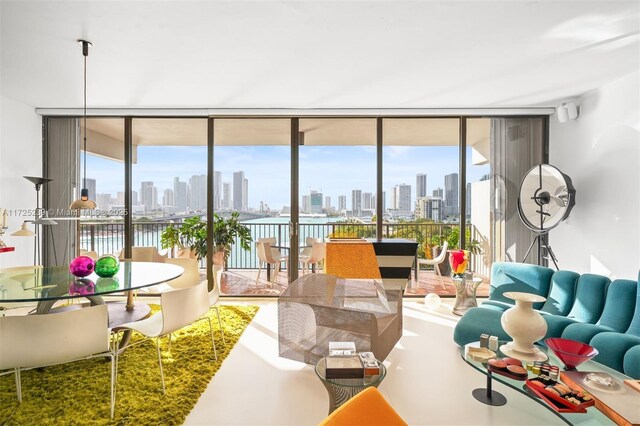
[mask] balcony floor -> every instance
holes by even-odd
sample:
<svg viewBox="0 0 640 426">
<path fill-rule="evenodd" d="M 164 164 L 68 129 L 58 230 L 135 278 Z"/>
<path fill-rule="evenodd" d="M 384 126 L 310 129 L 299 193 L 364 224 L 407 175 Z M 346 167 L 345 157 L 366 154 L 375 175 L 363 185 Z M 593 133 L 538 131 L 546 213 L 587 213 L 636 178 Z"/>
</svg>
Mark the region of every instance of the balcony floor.
<svg viewBox="0 0 640 426">
<path fill-rule="evenodd" d="M 231 296 L 278 296 L 287 286 L 287 271 L 281 271 L 273 285 L 267 281 L 264 269 L 260 274 L 260 278 L 256 284 L 258 270 L 246 269 L 231 269 L 223 273 L 221 288 L 221 294 Z M 439 278 L 431 271 L 420 271 L 417 282 L 412 273 L 412 279 L 405 292 L 405 296 L 423 296 L 430 293 L 434 293 L 440 296 L 455 296 L 455 289 L 451 277 L 443 277 L 442 279 L 445 285 L 444 289 Z M 482 283 L 477 291 L 477 297 L 488 297 L 489 291 L 488 278 Z"/>
</svg>

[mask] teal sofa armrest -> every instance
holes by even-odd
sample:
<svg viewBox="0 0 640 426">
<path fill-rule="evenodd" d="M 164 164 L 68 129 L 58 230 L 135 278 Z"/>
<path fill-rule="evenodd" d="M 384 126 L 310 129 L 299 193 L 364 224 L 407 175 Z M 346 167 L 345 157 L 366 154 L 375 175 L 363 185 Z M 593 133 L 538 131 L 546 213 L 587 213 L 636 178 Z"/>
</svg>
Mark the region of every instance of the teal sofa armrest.
<svg viewBox="0 0 640 426">
<path fill-rule="evenodd" d="M 610 332 L 598 333 L 592 340 L 588 343 L 600 352 L 593 360 L 605 365 L 618 371 L 624 371 L 624 357 L 628 350 L 640 344 L 640 337 L 621 333 Z"/>
<path fill-rule="evenodd" d="M 624 373 L 629 376 L 635 379 L 640 379 L 640 345 L 638 345 L 633 347 L 627 351 L 624 357 L 623 363 Z"/>
</svg>

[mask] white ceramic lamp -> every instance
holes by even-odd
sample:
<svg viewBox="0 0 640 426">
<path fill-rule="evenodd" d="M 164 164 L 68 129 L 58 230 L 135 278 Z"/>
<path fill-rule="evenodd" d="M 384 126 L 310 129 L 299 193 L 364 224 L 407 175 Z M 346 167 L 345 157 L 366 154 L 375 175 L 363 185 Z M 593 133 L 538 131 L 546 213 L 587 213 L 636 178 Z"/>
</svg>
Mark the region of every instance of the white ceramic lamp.
<svg viewBox="0 0 640 426">
<path fill-rule="evenodd" d="M 504 355 L 524 361 L 543 361 L 547 360 L 548 356 L 533 345 L 538 341 L 544 337 L 547 331 L 547 325 L 541 315 L 533 309 L 532 305 L 535 303 L 545 302 L 546 298 L 533 294 L 521 292 L 507 292 L 502 295 L 516 301 L 515 306 L 505 311 L 501 318 L 501 323 L 503 328 L 508 335 L 512 337 L 513 341 L 501 346 L 500 350 Z"/>
</svg>

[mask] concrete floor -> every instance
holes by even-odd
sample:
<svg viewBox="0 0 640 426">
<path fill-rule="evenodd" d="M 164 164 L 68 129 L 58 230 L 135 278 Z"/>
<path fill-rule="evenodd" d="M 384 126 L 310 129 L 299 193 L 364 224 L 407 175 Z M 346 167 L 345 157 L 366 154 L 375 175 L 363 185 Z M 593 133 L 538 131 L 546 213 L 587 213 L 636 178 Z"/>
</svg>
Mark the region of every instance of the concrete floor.
<svg viewBox="0 0 640 426">
<path fill-rule="evenodd" d="M 545 425 L 564 424 L 558 417 L 523 395 L 501 384 L 496 384 L 494 388 L 507 397 L 508 405 L 501 407 L 490 407 L 477 402 L 471 394 L 472 389 L 485 386 L 485 376 L 471 368 L 460 358 L 458 346 L 452 341 L 452 331 L 458 318 L 451 314 L 452 300 L 443 300 L 443 305 L 436 311 L 427 311 L 421 301 L 404 300 L 404 335 L 385 362 L 388 372 L 379 390 L 410 425 Z M 329 398 L 311 366 L 278 357 L 277 330 L 277 303 L 271 300 L 257 301 L 243 300 L 235 303 L 258 303 L 261 308 L 186 420 L 187 425 L 315 425 L 327 415 Z"/>
</svg>

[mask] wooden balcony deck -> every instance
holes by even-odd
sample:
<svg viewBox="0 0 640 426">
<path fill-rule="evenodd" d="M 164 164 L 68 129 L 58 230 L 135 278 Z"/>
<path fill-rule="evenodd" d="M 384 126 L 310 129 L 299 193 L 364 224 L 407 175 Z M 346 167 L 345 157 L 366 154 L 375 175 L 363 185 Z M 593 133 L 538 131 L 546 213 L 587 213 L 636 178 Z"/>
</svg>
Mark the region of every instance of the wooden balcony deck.
<svg viewBox="0 0 640 426">
<path fill-rule="evenodd" d="M 275 281 L 273 285 L 267 281 L 264 269 L 260 274 L 260 278 L 256 284 L 258 270 L 248 269 L 231 269 L 223 273 L 221 288 L 221 294 L 231 296 L 278 296 L 287 286 L 287 275 L 286 271 L 281 271 Z M 413 277 L 405 292 L 405 296 L 423 296 L 430 293 L 434 293 L 440 296 L 455 296 L 455 288 L 450 277 L 443 277 L 444 289 L 438 276 L 434 275 L 432 271 L 420 271 L 417 282 Z M 489 289 L 488 279 L 487 279 L 478 287 L 477 294 L 478 297 L 488 297 Z"/>
</svg>

